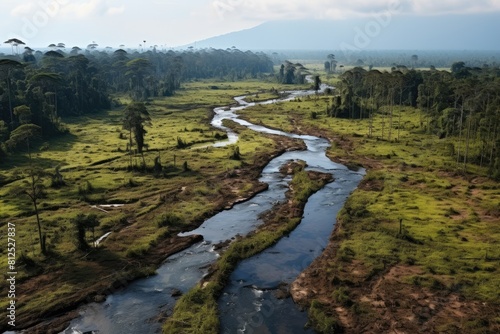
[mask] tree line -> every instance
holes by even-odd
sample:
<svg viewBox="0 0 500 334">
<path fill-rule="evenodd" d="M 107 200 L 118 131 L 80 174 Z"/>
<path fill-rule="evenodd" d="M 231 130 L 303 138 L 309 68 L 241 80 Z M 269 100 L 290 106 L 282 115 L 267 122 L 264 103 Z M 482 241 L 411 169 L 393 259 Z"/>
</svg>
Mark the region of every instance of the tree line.
<svg viewBox="0 0 500 334">
<path fill-rule="evenodd" d="M 40 127 L 40 135 L 47 138 L 67 131 L 60 119 L 65 116 L 82 115 L 111 107 L 111 94 L 127 94 L 135 101 L 144 101 L 148 98 L 173 95 L 184 80 L 214 78 L 236 80 L 246 78 L 255 78 L 265 73 L 273 73 L 272 61 L 263 53 L 244 52 L 236 49 L 218 50 L 214 49 L 159 52 L 155 49 L 144 52 L 106 49 L 101 51 L 97 50 L 95 43 L 85 49 L 77 47 L 68 50 L 60 43 L 47 52 L 36 51 L 28 47 L 24 47 L 24 52 L 15 54 L 0 59 L 0 156 L 24 143 L 11 137 L 12 133 L 22 125 L 32 124 Z"/>
<path fill-rule="evenodd" d="M 400 117 L 404 105 L 420 109 L 420 129 L 441 139 L 450 138 L 449 150 L 459 164 L 466 170 L 468 162 L 489 168 L 489 176 L 500 179 L 500 68 L 491 66 L 469 67 L 463 62 L 455 62 L 449 71 L 430 70 L 418 71 L 402 66 L 394 66 L 391 71 L 366 70 L 361 67 L 356 67 L 343 73 L 340 77 L 341 81 L 337 88 L 337 95 L 333 97 L 327 110 L 328 116 L 356 119 L 369 118 L 368 135 L 373 137 L 373 117 L 377 112 L 382 118 L 381 130 L 376 137 L 390 141 L 399 141 Z"/>
</svg>

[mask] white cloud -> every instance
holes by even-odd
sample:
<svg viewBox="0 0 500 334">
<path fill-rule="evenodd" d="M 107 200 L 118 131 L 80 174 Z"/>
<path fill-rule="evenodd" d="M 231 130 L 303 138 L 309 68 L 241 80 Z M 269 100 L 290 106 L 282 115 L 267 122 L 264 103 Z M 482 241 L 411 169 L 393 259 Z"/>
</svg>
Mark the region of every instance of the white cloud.
<svg viewBox="0 0 500 334">
<path fill-rule="evenodd" d="M 15 17 L 25 16 L 26 15 L 32 12 L 33 7 L 34 9 L 34 4 L 33 2 L 29 2 L 17 6 L 10 11 L 10 14 Z"/>
<path fill-rule="evenodd" d="M 72 19 L 77 18 L 81 19 L 89 17 L 94 15 L 101 4 L 103 0 L 91 0 L 87 1 L 74 1 L 63 6 L 61 10 L 62 17 Z"/>
<path fill-rule="evenodd" d="M 342 0 L 293 0 L 212 0 L 211 4 L 216 13 L 221 17 L 237 16 L 245 19 L 265 21 L 269 20 L 306 18 L 313 19 L 330 19 L 348 18 L 367 15 L 388 10 L 394 11 L 395 7 L 404 13 L 430 15 L 456 13 L 470 13 L 500 11 L 500 0 L 477 0 L 473 1 L 467 0 L 352 0 L 348 1 Z"/>
<path fill-rule="evenodd" d="M 119 7 L 109 7 L 107 11 L 107 14 L 110 15 L 117 15 L 122 14 L 125 10 L 125 6 L 121 6 Z"/>
<path fill-rule="evenodd" d="M 496 11 L 500 10 L 500 1 L 492 0 L 477 0 L 473 1 L 465 0 L 443 0 L 439 1 L 431 0 L 415 0 L 411 2 L 411 8 L 414 13 L 427 15 L 444 14 L 450 14 L 475 13 Z"/>
<path fill-rule="evenodd" d="M 110 15 L 117 15 L 123 13 L 125 10 L 125 6 L 116 6 L 115 3 L 123 3 L 123 1 L 109 0 L 73 0 L 70 2 L 66 0 L 68 3 L 64 5 L 61 5 L 61 17 L 65 19 L 82 19 L 93 18 L 101 16 Z"/>
</svg>

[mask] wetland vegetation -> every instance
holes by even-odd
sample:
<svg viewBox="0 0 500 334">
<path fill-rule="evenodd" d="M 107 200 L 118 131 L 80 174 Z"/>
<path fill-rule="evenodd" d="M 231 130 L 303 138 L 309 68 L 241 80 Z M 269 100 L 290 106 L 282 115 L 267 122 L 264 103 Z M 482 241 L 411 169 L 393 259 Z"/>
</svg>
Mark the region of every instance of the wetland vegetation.
<svg viewBox="0 0 500 334">
<path fill-rule="evenodd" d="M 389 69 L 337 68 L 318 66 L 288 62 L 274 66 L 266 54 L 229 50 L 129 53 L 121 49 L 111 53 L 73 49 L 69 54 L 59 51 L 25 53 L 23 60 L 13 56 L 0 61 L 0 159 L 0 184 L 1 228 L 5 231 L 7 222 L 15 223 L 18 267 L 17 321 L 29 328 L 53 316 L 59 316 L 35 330 L 58 332 L 75 314 L 70 312 L 79 304 L 100 300 L 136 278 L 151 275 L 166 256 L 200 240 L 196 236 L 180 238 L 177 233 L 195 228 L 208 217 L 266 188 L 257 179 L 263 167 L 277 154 L 302 146 L 295 140 L 251 131 L 228 120 L 224 125 L 239 133 L 238 143 L 224 148 L 209 145 L 228 136 L 210 125 L 214 106 L 232 105 L 234 96 L 249 95 L 248 102 L 278 98 L 281 91 L 313 87 L 303 82 L 307 73 L 337 88 L 287 102 L 256 105 L 239 112 L 249 122 L 298 134 L 319 134 L 333 143 L 327 156 L 352 168 L 363 166 L 369 172 L 337 218 L 336 228 L 324 253 L 291 285 L 293 299 L 309 310 L 310 326 L 323 333 L 392 330 L 442 332 L 496 332 L 500 327 L 500 304 L 498 267 L 500 231 L 500 72 L 496 66 L 470 67 L 458 62 L 449 70 L 416 70 L 400 65 Z M 303 171 L 299 165 L 295 171 L 288 200 L 266 216 L 267 223 L 251 235 L 237 239 L 226 248 L 206 279 L 179 300 L 172 317 L 163 325 L 166 333 L 214 333 L 218 332 L 217 297 L 238 261 L 262 251 L 300 223 L 301 210 L 308 197 L 328 180 L 320 175 Z M 96 238 L 111 232 L 98 246 Z M 2 293 L 8 289 L 5 280 L 0 285 Z"/>
</svg>

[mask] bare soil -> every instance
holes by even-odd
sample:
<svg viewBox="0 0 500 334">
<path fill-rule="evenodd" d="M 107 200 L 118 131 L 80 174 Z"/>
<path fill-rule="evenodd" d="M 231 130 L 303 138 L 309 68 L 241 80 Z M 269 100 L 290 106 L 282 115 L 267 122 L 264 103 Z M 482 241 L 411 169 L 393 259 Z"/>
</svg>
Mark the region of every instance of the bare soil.
<svg viewBox="0 0 500 334">
<path fill-rule="evenodd" d="M 388 268 L 382 273 L 371 278 L 367 278 L 367 274 L 361 263 L 354 261 L 349 264 L 343 263 L 343 279 L 349 279 L 349 295 L 352 305 L 336 302 L 332 296 L 332 292 L 338 287 L 335 283 L 335 272 L 328 273 L 325 269 L 331 264 L 332 253 L 336 252 L 336 245 L 331 242 L 324 253 L 305 271 L 292 283 L 291 290 L 292 298 L 300 305 L 308 305 L 311 300 L 315 299 L 322 303 L 331 315 L 337 318 L 345 333 L 391 333 L 406 334 L 419 333 L 479 333 L 474 331 L 473 324 L 479 321 L 483 324 L 500 315 L 499 310 L 492 305 L 475 301 L 467 301 L 457 294 L 452 292 L 441 290 L 433 290 L 415 285 L 408 284 L 404 279 L 424 272 L 416 266 L 398 265 Z M 498 333 L 500 329 L 491 327 L 491 331 L 481 333 Z"/>
</svg>

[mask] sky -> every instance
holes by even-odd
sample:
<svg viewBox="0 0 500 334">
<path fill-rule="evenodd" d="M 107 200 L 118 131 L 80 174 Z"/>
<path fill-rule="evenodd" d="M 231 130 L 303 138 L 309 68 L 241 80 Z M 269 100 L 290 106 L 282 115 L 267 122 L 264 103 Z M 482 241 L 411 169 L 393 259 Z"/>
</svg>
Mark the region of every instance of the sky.
<svg viewBox="0 0 500 334">
<path fill-rule="evenodd" d="M 148 48 L 154 45 L 164 48 L 184 45 L 211 37 L 256 26 L 267 21 L 298 19 L 327 19 L 339 20 L 367 16 L 388 11 L 402 15 L 451 15 L 473 13 L 500 13 L 500 0 L 304 0 L 60 0 L 0 0 L 0 32 L 4 41 L 11 38 L 18 38 L 31 47 L 45 47 L 52 43 L 65 43 L 67 47 L 77 46 L 84 47 L 94 42 L 101 47 L 109 46 L 115 48 L 123 44 L 133 48 L 143 44 Z"/>
</svg>

